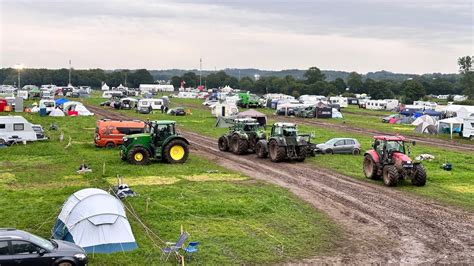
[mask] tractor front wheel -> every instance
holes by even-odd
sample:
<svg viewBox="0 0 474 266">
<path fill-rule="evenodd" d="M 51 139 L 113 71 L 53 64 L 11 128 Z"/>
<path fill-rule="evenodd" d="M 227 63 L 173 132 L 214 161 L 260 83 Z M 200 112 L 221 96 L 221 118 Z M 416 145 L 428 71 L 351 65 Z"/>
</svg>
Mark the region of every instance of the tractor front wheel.
<svg viewBox="0 0 474 266">
<path fill-rule="evenodd" d="M 414 166 L 415 174 L 411 181 L 413 185 L 418 186 L 423 186 L 425 185 L 427 176 L 426 171 L 423 165 L 422 164 L 418 164 Z"/>
<path fill-rule="evenodd" d="M 163 158 L 166 162 L 171 163 L 184 163 L 187 159 L 189 155 L 189 148 L 187 143 L 181 139 L 175 139 L 171 141 L 165 146 L 163 153 Z"/>
<path fill-rule="evenodd" d="M 220 151 L 229 151 L 229 145 L 228 140 L 225 136 L 221 136 L 218 140 L 218 146 Z"/>
<path fill-rule="evenodd" d="M 399 174 L 397 168 L 393 165 L 386 165 L 383 169 L 383 176 L 384 184 L 388 186 L 396 186 L 398 182 L 399 176 Z"/>
<path fill-rule="evenodd" d="M 308 151 L 308 147 L 304 146 L 300 146 L 302 147 L 299 147 L 298 158 L 294 159 L 298 162 L 304 162 L 309 152 Z"/>
<path fill-rule="evenodd" d="M 366 178 L 373 179 L 375 179 L 374 180 L 379 178 L 378 173 L 377 175 L 378 171 L 377 166 L 374 161 L 370 155 L 366 155 L 364 159 L 363 166 L 364 176 L 365 174 Z"/>
<path fill-rule="evenodd" d="M 268 155 L 266 149 L 265 151 L 264 143 L 262 141 L 258 141 L 256 145 L 256 149 L 255 147 L 256 153 L 258 158 L 266 158 L 267 156 Z"/>
<path fill-rule="evenodd" d="M 280 147 L 277 142 L 276 140 L 271 140 L 269 144 L 269 153 L 271 161 L 275 162 L 279 162 L 283 161 L 286 155 L 286 152 L 285 147 Z"/>
<path fill-rule="evenodd" d="M 149 151 L 145 148 L 140 146 L 139 146 L 132 148 L 128 153 L 128 159 L 129 163 L 137 165 L 142 165 L 147 164 L 149 163 L 150 155 Z"/>
</svg>

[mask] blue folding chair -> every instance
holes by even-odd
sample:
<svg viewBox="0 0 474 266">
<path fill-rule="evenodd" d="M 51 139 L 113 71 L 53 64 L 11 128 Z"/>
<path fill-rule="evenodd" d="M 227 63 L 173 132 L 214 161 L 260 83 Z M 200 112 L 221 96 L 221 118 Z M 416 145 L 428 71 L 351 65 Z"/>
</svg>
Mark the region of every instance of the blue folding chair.
<svg viewBox="0 0 474 266">
<path fill-rule="evenodd" d="M 183 249 L 187 257 L 189 258 L 195 253 L 198 251 L 198 245 L 201 243 L 197 242 L 190 242 L 187 247 Z"/>
<path fill-rule="evenodd" d="M 179 254 L 179 250 L 182 249 L 183 246 L 185 241 L 186 241 L 189 236 L 190 235 L 186 232 L 183 232 L 176 243 L 169 242 L 165 243 L 169 246 L 162 248 L 162 256 L 161 258 L 165 257 L 165 262 L 169 259 L 170 255 L 174 253 L 178 259 Z"/>
</svg>

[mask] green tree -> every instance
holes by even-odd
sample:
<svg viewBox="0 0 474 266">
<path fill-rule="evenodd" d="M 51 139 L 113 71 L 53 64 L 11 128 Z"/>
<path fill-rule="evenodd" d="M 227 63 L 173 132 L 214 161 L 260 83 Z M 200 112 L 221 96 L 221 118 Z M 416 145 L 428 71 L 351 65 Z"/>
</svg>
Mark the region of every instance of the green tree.
<svg viewBox="0 0 474 266">
<path fill-rule="evenodd" d="M 402 86 L 404 95 L 404 102 L 410 104 L 417 100 L 421 99 L 422 97 L 426 95 L 426 93 L 425 89 L 421 83 L 419 81 L 415 80 L 408 80 L 404 82 L 403 82 Z"/>
<path fill-rule="evenodd" d="M 315 67 L 311 67 L 305 72 L 304 77 L 306 78 L 305 83 L 308 84 L 313 84 L 319 81 L 324 81 L 326 77 L 325 76 L 320 70 L 319 68 Z"/>
<path fill-rule="evenodd" d="M 342 78 L 336 78 L 334 81 L 330 82 L 331 84 L 335 86 L 338 94 L 341 94 L 345 92 L 347 87 L 346 83 L 345 82 Z"/>
<path fill-rule="evenodd" d="M 131 87 L 138 88 L 140 84 L 151 84 L 155 83 L 153 77 L 149 72 L 148 70 L 144 69 L 139 69 L 135 71 L 131 73 L 130 73 L 126 70 L 122 71 L 122 75 L 123 79 L 120 83 L 124 84 L 125 77 L 127 77 L 127 84 Z"/>
<path fill-rule="evenodd" d="M 466 56 L 458 59 L 459 70 L 462 76 L 461 81 L 461 85 L 463 89 L 464 94 L 468 96 L 470 100 L 471 99 L 474 99 L 474 73 L 472 67 L 473 61 L 473 57 L 471 56 Z"/>
<path fill-rule="evenodd" d="M 363 87 L 362 76 L 356 72 L 351 72 L 348 77 L 347 82 L 348 87 L 349 87 L 351 92 L 354 93 L 363 93 Z"/>
</svg>

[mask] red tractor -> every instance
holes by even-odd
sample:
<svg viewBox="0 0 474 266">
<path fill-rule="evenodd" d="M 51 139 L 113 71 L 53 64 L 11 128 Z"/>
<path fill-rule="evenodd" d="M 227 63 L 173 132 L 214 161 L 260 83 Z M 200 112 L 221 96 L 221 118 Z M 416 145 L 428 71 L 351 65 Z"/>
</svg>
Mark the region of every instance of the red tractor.
<svg viewBox="0 0 474 266">
<path fill-rule="evenodd" d="M 390 186 L 396 186 L 400 178 L 401 179 L 411 179 L 412 184 L 416 186 L 424 186 L 426 182 L 426 171 L 422 164 L 418 162 L 413 162 L 407 154 L 410 154 L 410 146 L 406 144 L 408 142 L 406 138 L 402 136 L 374 136 L 373 149 L 366 152 L 363 164 L 363 170 L 366 177 L 372 179 L 379 179 L 382 175 L 385 185 Z M 416 145 L 416 142 L 412 141 L 412 146 Z"/>
</svg>

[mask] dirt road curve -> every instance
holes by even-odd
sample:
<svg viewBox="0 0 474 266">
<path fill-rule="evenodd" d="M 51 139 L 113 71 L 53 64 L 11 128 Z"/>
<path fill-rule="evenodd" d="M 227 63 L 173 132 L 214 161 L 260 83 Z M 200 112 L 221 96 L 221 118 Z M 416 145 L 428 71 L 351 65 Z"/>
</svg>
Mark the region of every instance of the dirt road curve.
<svg viewBox="0 0 474 266">
<path fill-rule="evenodd" d="M 192 152 L 202 155 L 223 166 L 243 173 L 249 176 L 285 187 L 302 199 L 328 214 L 332 219 L 344 228 L 348 239 L 337 249 L 334 256 L 306 259 L 297 263 L 430 263 L 474 263 L 474 217 L 473 213 L 439 205 L 431 201 L 376 184 L 372 184 L 335 173 L 329 170 L 319 169 L 304 163 L 273 163 L 268 160 L 262 160 L 253 155 L 239 156 L 219 151 L 215 139 L 204 137 L 192 132 L 184 131 L 183 134 L 190 140 Z M 117 119 L 127 119 L 127 117 L 111 111 L 89 106 L 91 110 L 100 116 Z"/>
</svg>

